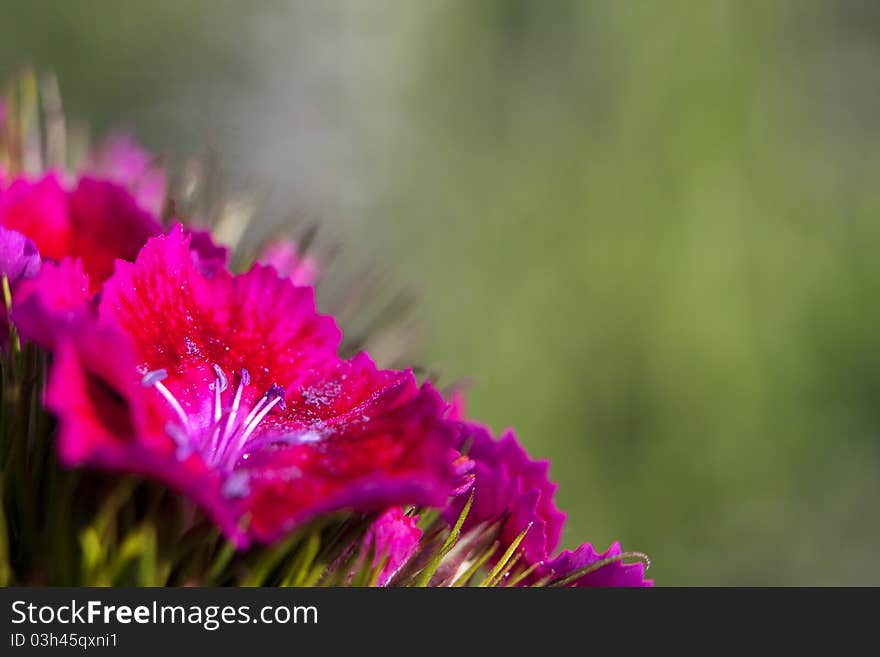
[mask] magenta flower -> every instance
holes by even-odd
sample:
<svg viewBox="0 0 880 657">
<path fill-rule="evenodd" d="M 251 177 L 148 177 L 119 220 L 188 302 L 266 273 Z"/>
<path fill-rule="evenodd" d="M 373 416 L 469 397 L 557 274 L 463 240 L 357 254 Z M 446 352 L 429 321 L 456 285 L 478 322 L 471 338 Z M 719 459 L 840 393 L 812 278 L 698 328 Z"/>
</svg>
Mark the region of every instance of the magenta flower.
<svg viewBox="0 0 880 657">
<path fill-rule="evenodd" d="M 13 288 L 23 279 L 33 277 L 40 269 L 40 256 L 36 246 L 32 241 L 20 232 L 0 227 L 0 275 L 7 278 L 9 286 Z"/>
<path fill-rule="evenodd" d="M 59 337 L 75 329 L 89 310 L 89 281 L 83 270 L 82 260 L 66 258 L 57 263 L 49 261 L 43 262 L 37 274 L 31 278 L 21 281 L 13 293 L 13 322 L 23 338 L 50 349 L 54 348 Z"/>
<path fill-rule="evenodd" d="M 378 370 L 365 353 L 345 361 L 336 356 L 341 334 L 332 319 L 315 313 L 312 288 L 295 286 L 268 267 L 257 265 L 239 277 L 220 269 L 206 276 L 190 249 L 190 240 L 178 225 L 167 235 L 149 239 L 133 264 L 118 260 L 114 275 L 106 281 L 97 311 L 90 311 L 83 295 L 79 321 L 65 323 L 54 339 L 56 355 L 48 383 L 46 403 L 60 418 L 60 457 L 68 466 L 87 465 L 145 474 L 167 482 L 198 502 L 240 548 L 254 540 L 269 542 L 319 514 L 342 509 L 373 511 L 404 504 L 442 506 L 458 481 L 454 425 L 443 418 L 447 405 L 431 386 L 418 386 L 411 372 Z M 30 302 L 14 309 L 15 322 L 62 326 L 52 314 L 53 303 Z"/>
<path fill-rule="evenodd" d="M 80 179 L 73 190 L 66 191 L 53 173 L 36 182 L 21 178 L 14 180 L 7 189 L 0 191 L 0 225 L 21 232 L 34 242 L 43 259 L 58 260 L 69 256 L 81 259 L 93 292 L 97 291 L 104 280 L 111 275 L 115 258 L 132 260 L 149 237 L 159 234 L 162 229 L 154 218 L 136 204 L 133 198 L 124 188 L 112 183 L 88 178 Z"/>
<path fill-rule="evenodd" d="M 368 553 L 372 547 L 374 556 L 371 567 L 376 568 L 386 559 L 385 563 L 375 584 L 385 586 L 416 551 L 423 533 L 417 526 L 418 516 L 406 516 L 400 506 L 385 511 L 370 527 L 363 540 L 363 554 Z"/>
<path fill-rule="evenodd" d="M 558 580 L 574 574 L 596 563 L 596 570 L 591 570 L 567 585 L 574 587 L 653 587 L 653 580 L 645 580 L 645 564 L 641 562 L 635 563 L 624 563 L 622 558 L 614 559 L 623 555 L 619 542 L 614 542 L 604 554 L 597 553 L 589 543 L 583 544 L 574 551 L 563 551 L 556 558 L 538 566 L 530 578 L 530 582 L 548 578 Z M 597 565 L 603 562 L 607 562 L 602 565 Z"/>
<path fill-rule="evenodd" d="M 472 472 L 474 501 L 463 526 L 464 531 L 485 522 L 499 522 L 499 541 L 506 547 L 528 528 L 520 547 L 525 563 L 536 563 L 545 559 L 557 547 L 565 518 L 552 500 L 557 485 L 548 479 L 549 461 L 533 461 L 519 443 L 511 430 L 506 431 L 500 440 L 495 440 L 487 428 L 472 422 L 460 422 L 460 446 L 474 464 Z M 458 518 L 470 494 L 466 492 L 454 498 L 443 514 L 451 524 Z M 461 405 L 459 400 L 453 411 Z"/>
<path fill-rule="evenodd" d="M 35 183 L 23 178 L 14 179 L 5 189 L 0 190 L 0 225 L 18 231 L 32 240 L 43 257 L 50 259 L 60 259 L 70 254 L 71 244 L 71 228 L 67 205 L 67 196 L 56 174 L 50 174 Z"/>
<path fill-rule="evenodd" d="M 229 257 L 229 251 L 226 247 L 218 245 L 214 242 L 210 232 L 204 230 L 192 229 L 183 230 L 189 238 L 190 248 L 200 271 L 207 276 L 211 276 L 217 271 L 226 268 Z"/>
<path fill-rule="evenodd" d="M 140 146 L 132 135 L 125 133 L 117 133 L 108 137 L 104 142 L 93 154 L 83 169 L 83 174 L 107 180 L 123 186 L 131 193 L 142 208 L 156 215 L 161 212 L 166 192 L 166 177 L 164 169 L 158 164 L 155 158 Z"/>
<path fill-rule="evenodd" d="M 452 418 L 459 421 L 459 444 L 473 463 L 473 503 L 463 525 L 464 531 L 485 524 L 498 523 L 498 539 L 504 551 L 525 531 L 519 547 L 521 567 L 534 567 L 534 571 L 522 584 L 529 585 L 548 578 L 558 580 L 605 560 L 609 561 L 573 581 L 569 586 L 648 586 L 653 583 L 644 579 L 643 563 L 629 564 L 611 557 L 622 554 L 618 543 L 614 543 L 605 554 L 597 554 L 590 544 L 585 544 L 573 551 L 563 551 L 553 558 L 552 554 L 558 545 L 565 518 L 556 506 L 553 498 L 557 485 L 547 479 L 549 461 L 536 461 L 530 458 L 509 429 L 496 441 L 485 426 L 463 420 L 465 399 L 459 391 L 453 395 L 449 413 Z M 458 518 L 471 492 L 465 491 L 454 498 L 443 514 L 448 523 L 453 523 Z"/>
<path fill-rule="evenodd" d="M 274 267 L 281 276 L 289 278 L 296 285 L 310 286 L 315 284 L 319 275 L 319 269 L 317 261 L 313 258 L 300 252 L 296 243 L 289 240 L 278 240 L 269 244 L 257 260 L 262 263 Z"/>
<path fill-rule="evenodd" d="M 0 227 L 0 277 L 5 278 L 10 291 L 14 294 L 22 281 L 36 275 L 40 267 L 40 257 L 37 249 L 33 242 L 21 233 Z M 6 348 L 9 328 L 6 302 L 0 302 L 0 347 Z"/>
</svg>

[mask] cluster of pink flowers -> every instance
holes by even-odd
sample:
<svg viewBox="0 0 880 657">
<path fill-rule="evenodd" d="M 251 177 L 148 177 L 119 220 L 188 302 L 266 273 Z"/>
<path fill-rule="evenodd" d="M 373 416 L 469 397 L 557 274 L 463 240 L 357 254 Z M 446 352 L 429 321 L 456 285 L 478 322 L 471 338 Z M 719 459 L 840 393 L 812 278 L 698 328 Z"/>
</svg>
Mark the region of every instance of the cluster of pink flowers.
<svg viewBox="0 0 880 657">
<path fill-rule="evenodd" d="M 487 428 L 463 418 L 460 400 L 446 400 L 430 382 L 419 383 L 411 370 L 380 370 L 367 353 L 340 358 L 341 331 L 332 317 L 317 313 L 313 287 L 320 266 L 288 243 L 277 241 L 244 274 L 230 272 L 226 251 L 207 234 L 158 217 L 165 200 L 165 173 L 129 137 L 112 138 L 77 173 L 51 172 L 36 177 L 0 172 L 0 267 L 8 299 L 2 315 L 7 350 L 10 322 L 18 339 L 38 345 L 51 356 L 44 404 L 58 419 L 57 452 L 63 465 L 138 474 L 163 482 L 200 507 L 239 550 L 272 543 L 321 515 L 341 511 L 379 514 L 362 540 L 383 567 L 377 583 L 386 585 L 417 551 L 423 534 L 409 508 L 435 507 L 451 526 L 462 516 L 465 536 L 492 530 L 502 550 L 517 545 L 519 563 L 530 568 L 522 584 L 574 576 L 571 586 L 647 586 L 643 563 L 624 564 L 618 543 L 600 554 L 588 544 L 555 555 L 565 517 L 554 504 L 555 485 L 548 478 L 548 462 L 532 460 L 511 431 L 496 439 Z"/>
</svg>

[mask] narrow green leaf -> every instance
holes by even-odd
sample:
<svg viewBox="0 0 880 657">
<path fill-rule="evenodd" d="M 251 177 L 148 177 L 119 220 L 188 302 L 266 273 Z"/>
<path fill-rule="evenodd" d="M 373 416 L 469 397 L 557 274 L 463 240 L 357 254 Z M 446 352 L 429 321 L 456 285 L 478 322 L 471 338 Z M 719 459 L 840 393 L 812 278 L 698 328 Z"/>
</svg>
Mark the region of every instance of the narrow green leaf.
<svg viewBox="0 0 880 657">
<path fill-rule="evenodd" d="M 144 540 L 143 549 L 138 562 L 138 578 L 140 586 L 154 586 L 161 585 L 158 574 L 157 553 L 157 540 L 155 527 L 151 524 L 146 524 L 142 531 Z"/>
<path fill-rule="evenodd" d="M 369 587 L 376 587 L 380 576 L 383 570 L 384 570 L 388 563 L 390 556 L 389 554 L 386 554 L 380 561 L 378 565 L 373 569 L 372 573 L 366 585 Z"/>
<path fill-rule="evenodd" d="M 111 560 L 106 566 L 102 573 L 101 582 L 110 585 L 117 585 L 124 570 L 135 560 L 141 558 L 146 550 L 149 539 L 144 528 L 139 528 L 128 533 L 118 550 L 112 555 Z"/>
<path fill-rule="evenodd" d="M 351 583 L 351 587 L 363 587 L 367 585 L 373 574 L 373 569 L 372 564 L 376 556 L 376 546 L 374 540 L 364 556 L 363 552 L 362 554 L 353 560 L 353 564 L 360 564 L 358 571 L 352 578 Z M 384 558 L 387 560 L 387 553 Z M 378 574 L 375 578 L 378 579 Z"/>
<path fill-rule="evenodd" d="M 82 557 L 82 562 L 81 566 L 84 578 L 87 582 L 92 578 L 103 558 L 103 551 L 100 535 L 93 525 L 84 529 L 80 534 L 79 539 Z"/>
<path fill-rule="evenodd" d="M 298 551 L 296 558 L 292 561 L 290 566 L 281 581 L 281 586 L 299 586 L 305 580 L 309 570 L 320 550 L 321 544 L 320 532 L 312 531 L 307 537 L 304 543 Z"/>
<path fill-rule="evenodd" d="M 329 564 L 323 561 L 316 561 L 313 566 L 307 577 L 306 577 L 301 581 L 300 586 L 307 587 L 315 586 L 324 574 L 329 566 Z"/>
<path fill-rule="evenodd" d="M 270 549 L 264 550 L 254 565 L 251 571 L 242 583 L 243 586 L 264 586 L 268 585 L 267 579 L 272 572 L 285 558 L 289 556 L 293 548 L 301 539 L 301 534 L 297 532 Z"/>
<path fill-rule="evenodd" d="M 471 494 L 450 533 L 441 548 L 437 552 L 426 567 L 419 575 L 414 586 L 425 587 L 429 584 L 431 578 L 439 566 L 443 558 L 456 543 L 460 535 L 463 524 L 471 508 L 474 499 L 475 491 L 472 490 Z"/>
<path fill-rule="evenodd" d="M 515 576 L 509 581 L 504 585 L 507 587 L 514 587 L 521 583 L 521 582 L 535 571 L 540 564 L 541 566 L 541 562 L 537 562 L 525 569 L 520 573 Z"/>
<path fill-rule="evenodd" d="M 236 550 L 234 544 L 229 541 L 224 541 L 220 549 L 212 563 L 206 577 L 207 582 L 211 583 L 215 583 L 222 574 L 235 554 Z"/>
<path fill-rule="evenodd" d="M 494 586 L 500 578 L 506 567 L 508 567 L 508 563 L 532 526 L 530 522 L 527 527 L 517 536 L 501 557 L 496 565 L 479 586 L 483 587 Z"/>
<path fill-rule="evenodd" d="M 457 578 L 451 584 L 452 587 L 464 587 L 473 576 L 488 560 L 497 550 L 500 544 L 495 542 L 469 567 Z"/>
</svg>

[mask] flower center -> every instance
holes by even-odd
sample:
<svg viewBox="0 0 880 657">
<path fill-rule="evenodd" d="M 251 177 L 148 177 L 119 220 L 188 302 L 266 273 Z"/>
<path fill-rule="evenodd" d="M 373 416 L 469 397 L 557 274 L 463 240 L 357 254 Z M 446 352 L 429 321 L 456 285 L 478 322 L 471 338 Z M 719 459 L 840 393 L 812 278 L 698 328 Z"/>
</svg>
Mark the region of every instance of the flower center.
<svg viewBox="0 0 880 657">
<path fill-rule="evenodd" d="M 219 469 L 226 475 L 231 474 L 240 460 L 246 457 L 246 451 L 252 451 L 254 441 L 250 440 L 255 430 L 274 407 L 285 408 L 283 387 L 273 384 L 248 410 L 242 407 L 243 390 L 251 383 L 248 371 L 244 367 L 240 370 L 238 383 L 229 394 L 223 395 L 230 389 L 229 380 L 220 365 L 212 364 L 216 379 L 208 386 L 213 392 L 211 416 L 207 426 L 195 426 L 175 396 L 162 382 L 168 375 L 165 369 L 151 371 L 142 378 L 142 385 L 156 389 L 170 406 L 180 420 L 180 424 L 170 423 L 165 428 L 178 446 L 178 458 L 184 459 L 193 453 L 199 453 L 209 466 Z"/>
</svg>

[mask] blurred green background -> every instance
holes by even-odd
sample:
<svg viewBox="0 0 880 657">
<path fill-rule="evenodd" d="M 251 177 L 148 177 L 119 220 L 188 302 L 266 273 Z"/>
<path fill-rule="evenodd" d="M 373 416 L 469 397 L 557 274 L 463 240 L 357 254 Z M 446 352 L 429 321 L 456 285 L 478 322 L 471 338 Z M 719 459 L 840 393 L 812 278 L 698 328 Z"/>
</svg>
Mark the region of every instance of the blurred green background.
<svg viewBox="0 0 880 657">
<path fill-rule="evenodd" d="M 569 514 L 565 546 L 589 540 L 603 549 L 612 539 L 650 554 L 659 585 L 879 584 L 880 523 L 875 509 L 880 483 L 880 5 L 869 1 L 543 2 L 518 0 L 275 2 L 40 2 L 0 0 L 0 72 L 5 78 L 24 62 L 58 73 L 68 114 L 89 120 L 96 131 L 128 125 L 154 150 L 178 156 L 210 144 L 221 152 L 232 179 L 271 190 L 270 211 L 293 209 L 336 226 L 358 253 L 377 260 L 420 297 L 418 311 L 426 332 L 417 358 L 445 383 L 468 379 L 469 413 L 499 429 L 513 425 L 533 455 L 552 459 L 560 504 Z"/>
</svg>

